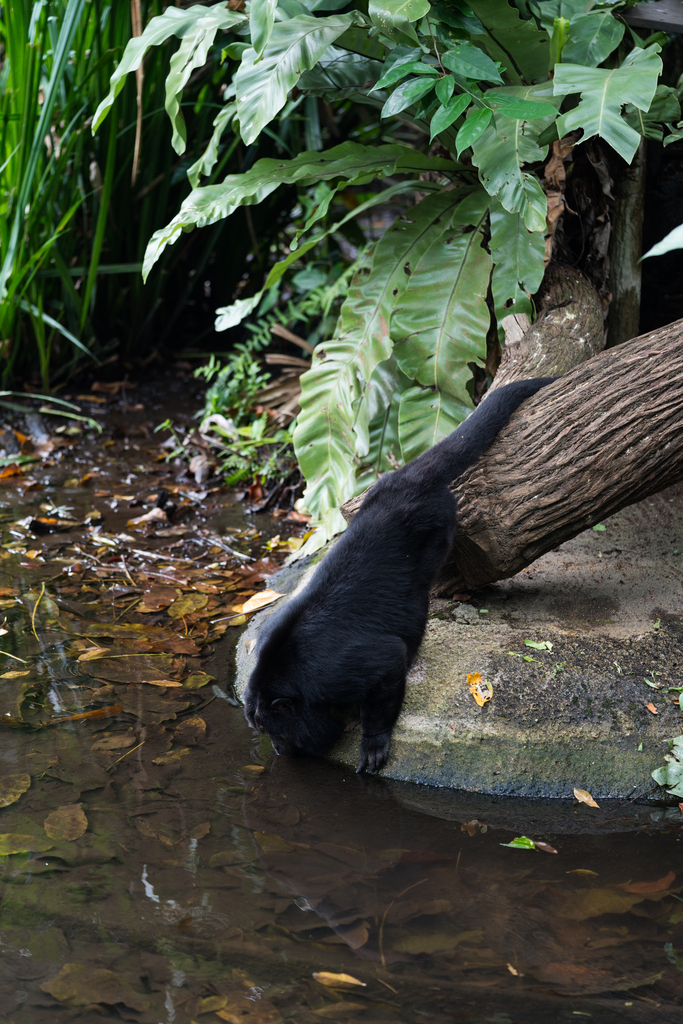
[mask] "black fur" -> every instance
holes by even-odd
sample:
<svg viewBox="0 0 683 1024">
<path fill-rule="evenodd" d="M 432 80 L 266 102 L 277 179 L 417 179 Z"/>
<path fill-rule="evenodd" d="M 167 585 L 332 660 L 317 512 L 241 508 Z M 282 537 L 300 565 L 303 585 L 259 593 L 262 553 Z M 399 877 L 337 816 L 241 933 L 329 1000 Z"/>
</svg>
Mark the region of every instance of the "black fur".
<svg viewBox="0 0 683 1024">
<path fill-rule="evenodd" d="M 487 449 L 519 404 L 554 379 L 542 378 L 512 383 L 491 393 L 455 432 L 408 465 L 377 480 L 350 525 L 321 563 L 309 584 L 269 619 L 258 638 L 257 661 L 244 695 L 246 718 L 253 727 L 270 735 L 277 754 L 325 754 L 339 737 L 344 726 L 331 709 L 360 705 L 362 729 L 361 754 L 358 769 L 379 770 L 387 759 L 392 728 L 398 716 L 404 696 L 406 674 L 418 650 L 426 626 L 430 588 L 452 544 L 456 522 L 456 502 L 448 486 Z"/>
</svg>

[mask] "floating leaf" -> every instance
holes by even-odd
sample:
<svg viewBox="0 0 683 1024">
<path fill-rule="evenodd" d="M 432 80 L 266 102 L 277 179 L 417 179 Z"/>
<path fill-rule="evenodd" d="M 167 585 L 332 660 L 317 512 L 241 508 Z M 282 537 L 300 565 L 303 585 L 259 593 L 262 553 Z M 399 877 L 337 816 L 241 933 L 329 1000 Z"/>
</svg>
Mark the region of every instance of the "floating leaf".
<svg viewBox="0 0 683 1024">
<path fill-rule="evenodd" d="M 153 764 L 158 765 L 163 765 L 175 763 L 181 760 L 185 756 L 190 753 L 190 747 L 184 747 L 173 751 L 169 754 L 163 755 L 157 758 L 153 759 Z"/>
<path fill-rule="evenodd" d="M 43 823 L 47 835 L 52 839 L 59 841 L 73 841 L 85 833 L 88 825 L 87 818 L 80 804 L 62 805 L 48 816 Z"/>
<path fill-rule="evenodd" d="M 198 672 L 190 675 L 182 684 L 184 688 L 191 690 L 197 690 L 212 682 L 216 682 L 216 677 L 202 672 Z"/>
<path fill-rule="evenodd" d="M 16 801 L 29 789 L 31 782 L 31 778 L 29 774 L 23 773 L 18 773 L 0 777 L 0 807 L 8 806 Z"/>
<path fill-rule="evenodd" d="M 321 972 L 314 972 L 312 976 L 319 983 L 328 987 L 347 987 L 360 986 L 367 987 L 365 983 L 350 975 L 342 973 L 338 974 L 323 971 Z"/>
<path fill-rule="evenodd" d="M 536 849 L 536 843 L 528 837 L 522 836 L 514 839 L 509 843 L 501 843 L 500 845 L 518 849 Z"/>
<path fill-rule="evenodd" d="M 575 787 L 573 790 L 575 798 L 579 801 L 591 807 L 598 808 L 599 806 L 588 791 L 581 789 Z"/>
<path fill-rule="evenodd" d="M 558 852 L 553 846 L 545 842 L 541 841 L 536 841 L 535 844 L 536 849 L 540 850 L 540 851 L 552 854 L 557 854 Z"/>
<path fill-rule="evenodd" d="M 493 692 L 491 684 L 484 682 L 482 686 L 482 677 L 480 673 L 472 673 L 467 675 L 467 681 L 470 691 L 475 701 L 481 708 L 492 698 Z"/>
<path fill-rule="evenodd" d="M 7 672 L 0 674 L 0 678 L 5 679 L 13 679 L 26 676 L 31 674 L 31 669 L 27 670 L 11 670 Z"/>
</svg>

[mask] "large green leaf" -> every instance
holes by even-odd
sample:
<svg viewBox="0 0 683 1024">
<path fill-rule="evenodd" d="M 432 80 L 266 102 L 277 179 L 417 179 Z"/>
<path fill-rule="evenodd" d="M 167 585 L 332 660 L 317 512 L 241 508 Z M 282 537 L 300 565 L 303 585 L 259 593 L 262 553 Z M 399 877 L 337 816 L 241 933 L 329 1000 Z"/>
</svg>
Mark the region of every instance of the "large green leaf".
<svg viewBox="0 0 683 1024">
<path fill-rule="evenodd" d="M 646 138 L 662 141 L 663 135 L 663 124 L 668 124 L 679 121 L 681 114 L 680 104 L 674 88 L 660 84 L 657 88 L 653 101 L 647 111 L 640 110 L 631 104 L 627 104 L 624 109 L 624 117 L 628 124 Z"/>
<path fill-rule="evenodd" d="M 658 52 L 660 47 L 656 44 L 643 49 L 635 47 L 618 69 L 588 68 L 572 64 L 556 65 L 554 81 L 556 94 L 581 93 L 581 100 L 577 106 L 559 118 L 557 127 L 560 137 L 577 128 L 583 129 L 583 142 L 595 135 L 604 138 L 628 163 L 632 160 L 640 140 L 640 134 L 625 121 L 621 114 L 622 104 L 631 103 L 640 110 L 647 111 L 652 103 L 662 65 Z"/>
<path fill-rule="evenodd" d="M 416 103 L 433 89 L 436 83 L 436 78 L 422 76 L 418 78 L 409 79 L 392 92 L 382 108 L 381 115 L 383 119 L 391 117 Z"/>
<path fill-rule="evenodd" d="M 337 102 L 347 99 L 356 99 L 365 103 L 374 103 L 379 107 L 383 100 L 368 95 L 368 84 L 376 81 L 382 73 L 383 66 L 380 61 L 330 45 L 314 69 L 301 74 L 298 88 L 307 95 Z"/>
<path fill-rule="evenodd" d="M 529 296 L 534 294 L 540 286 L 544 271 L 545 240 L 543 231 L 531 232 L 526 228 L 520 213 L 509 213 L 494 199 L 490 212 L 491 236 L 489 245 L 493 259 L 492 290 L 495 314 L 499 324 L 504 316 L 514 313 L 532 313 L 532 306 Z"/>
<path fill-rule="evenodd" d="M 205 34 L 210 46 L 217 31 L 230 29 L 246 21 L 246 14 L 227 9 L 227 2 L 221 2 L 210 8 L 197 4 L 184 11 L 171 5 L 160 15 L 153 18 L 146 27 L 141 36 L 131 39 L 127 44 L 120 63 L 110 80 L 110 91 L 98 107 L 93 119 L 92 130 L 94 134 L 123 86 L 126 74 L 139 68 L 148 49 L 164 42 L 173 35 L 182 39 L 188 36 L 195 41 L 197 46 L 203 46 L 202 38 Z M 178 74 L 182 75 L 182 69 L 178 69 Z"/>
<path fill-rule="evenodd" d="M 242 139 L 250 145 L 265 127 L 284 106 L 289 92 L 297 83 L 302 73 L 313 68 L 331 44 L 351 26 L 363 24 L 363 17 L 357 11 L 346 14 L 320 18 L 302 15 L 275 24 L 261 58 L 252 46 L 244 52 L 241 63 L 235 75 L 236 94 Z"/>
<path fill-rule="evenodd" d="M 307 151 L 288 161 L 267 158 L 257 161 L 249 171 L 243 174 L 228 175 L 222 183 L 194 189 L 183 202 L 178 213 L 169 224 L 154 233 L 147 247 L 143 264 L 143 278 L 147 276 L 164 249 L 178 238 L 181 232 L 209 225 L 227 217 L 242 205 L 256 205 L 282 184 L 307 183 L 343 178 L 351 184 L 363 184 L 386 175 L 395 173 L 411 175 L 430 170 L 448 172 L 454 169 L 451 161 L 428 156 L 394 143 L 375 147 L 346 142 L 325 152 Z"/>
<path fill-rule="evenodd" d="M 486 35 L 476 37 L 473 41 L 484 46 L 493 60 L 501 62 L 507 71 L 508 77 L 517 83 L 542 81 L 546 79 L 549 71 L 549 39 L 547 31 L 538 29 L 532 20 L 522 20 L 517 9 L 506 0 L 469 0 L 469 5 L 486 29 Z"/>
<path fill-rule="evenodd" d="M 383 34 L 396 43 L 405 44 L 409 43 L 418 44 L 418 39 L 414 28 L 411 23 L 419 20 L 429 12 L 430 6 L 428 0 L 370 0 L 368 7 L 368 13 L 373 23 Z"/>
<path fill-rule="evenodd" d="M 603 62 L 622 40 L 625 29 L 624 22 L 615 18 L 610 10 L 597 10 L 571 18 L 570 24 L 569 39 L 562 52 L 562 62 L 586 65 L 595 67 Z"/>
<path fill-rule="evenodd" d="M 473 146 L 473 162 L 478 168 L 482 183 L 491 196 L 497 196 L 504 209 L 512 213 L 520 213 L 527 229 L 538 233 L 545 229 L 547 202 L 537 176 L 523 170 L 524 164 L 540 162 L 547 155 L 547 147 L 538 145 L 539 134 L 554 120 L 555 113 L 527 122 L 512 119 L 496 113 L 495 124 L 490 124 Z M 485 96 L 494 104 L 496 95 L 539 101 L 552 99 L 553 82 L 547 82 L 534 86 L 489 90 Z M 556 96 L 554 103 L 561 102 Z"/>
<path fill-rule="evenodd" d="M 463 77 L 477 81 L 485 81 L 502 84 L 502 78 L 495 63 L 479 48 L 468 42 L 460 42 L 441 55 L 441 62 L 446 68 Z"/>
<path fill-rule="evenodd" d="M 354 492 L 357 460 L 367 456 L 370 446 L 369 426 L 376 412 L 373 396 L 367 392 L 375 368 L 391 356 L 392 344 L 389 328 L 391 314 L 423 255 L 442 234 L 458 202 L 457 192 L 441 192 L 423 200 L 392 226 L 377 243 L 371 266 L 358 274 L 342 307 L 333 341 L 316 348 L 312 368 L 302 375 L 301 411 L 294 434 L 294 447 L 308 485 L 304 497 L 307 508 L 330 528 L 340 524 L 333 514 L 336 507 Z"/>
<path fill-rule="evenodd" d="M 218 159 L 218 147 L 223 134 L 236 115 L 236 103 L 232 101 L 225 104 L 213 121 L 214 130 L 210 140 L 203 154 L 187 171 L 188 179 L 192 187 L 196 188 L 202 175 L 209 176 Z"/>
<path fill-rule="evenodd" d="M 250 19 L 251 41 L 253 48 L 259 56 L 262 54 L 270 38 L 274 24 L 276 10 L 278 5 L 277 0 L 251 0 L 250 9 Z"/>
<path fill-rule="evenodd" d="M 481 190 L 465 200 L 455 212 L 452 228 L 444 232 L 420 260 L 392 316 L 391 330 L 398 367 L 419 385 L 403 392 L 399 414 L 399 435 L 404 461 L 411 460 L 452 432 L 473 408 L 466 384 L 472 375 L 468 363 L 485 361 L 487 347 L 486 338 L 490 320 L 486 299 L 491 269 L 491 257 L 482 244 L 489 199 L 485 191 Z M 475 224 L 472 231 L 463 234 L 459 229 L 464 224 Z"/>
</svg>

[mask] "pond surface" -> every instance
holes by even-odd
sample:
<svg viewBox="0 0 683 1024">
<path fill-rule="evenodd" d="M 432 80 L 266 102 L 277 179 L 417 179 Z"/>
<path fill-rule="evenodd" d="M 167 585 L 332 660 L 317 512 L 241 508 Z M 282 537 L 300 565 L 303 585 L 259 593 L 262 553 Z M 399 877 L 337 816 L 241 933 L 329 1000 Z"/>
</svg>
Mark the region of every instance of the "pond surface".
<svg viewBox="0 0 683 1024">
<path fill-rule="evenodd" d="M 166 465 L 154 427 L 167 413 L 151 397 L 134 413 L 117 393 L 101 435 L 53 433 L 49 440 L 34 435 L 34 461 L 0 478 L 0 723 L 0 1021 L 27 1024 L 113 1019 L 155 1024 L 359 1021 L 416 1024 L 458 1020 L 518 1024 L 562 1020 L 683 1022 L 683 871 L 680 810 L 638 805 L 559 808 L 466 796 L 388 782 L 317 760 L 273 758 L 269 743 L 250 731 L 231 692 L 232 658 L 244 604 L 268 587 L 268 577 L 306 528 L 282 517 L 247 515 L 233 495 Z M 547 843 L 557 854 L 503 846 L 524 833 Z M 169 385 L 166 402 L 181 401 Z"/>
</svg>

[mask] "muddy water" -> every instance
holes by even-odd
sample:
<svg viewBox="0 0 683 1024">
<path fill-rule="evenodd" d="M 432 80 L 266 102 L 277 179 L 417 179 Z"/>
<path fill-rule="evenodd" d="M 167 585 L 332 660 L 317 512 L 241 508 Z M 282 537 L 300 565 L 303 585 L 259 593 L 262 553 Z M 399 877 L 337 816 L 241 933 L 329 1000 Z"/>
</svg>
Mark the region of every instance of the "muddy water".
<svg viewBox="0 0 683 1024">
<path fill-rule="evenodd" d="M 151 400 L 134 414 L 113 403 L 102 436 L 54 434 L 37 461 L 0 481 L 0 611 L 5 618 L 0 648 L 0 1021 L 27 1024 L 110 1019 L 168 1024 L 225 1020 L 242 1024 L 331 1021 L 406 1022 L 489 1021 L 504 1024 L 590 1019 L 599 1022 L 683 1020 L 683 871 L 680 811 L 641 806 L 549 808 L 449 794 L 357 776 L 324 761 L 274 759 L 268 743 L 250 732 L 230 691 L 238 608 L 269 585 L 267 577 L 301 527 L 281 519 L 246 515 L 233 495 L 201 485 L 159 460 L 161 438 L 150 430 L 166 413 Z M 129 524 L 150 511 L 162 486 L 176 506 L 169 518 Z M 556 853 L 501 846 L 524 833 L 548 844 Z"/>
</svg>

